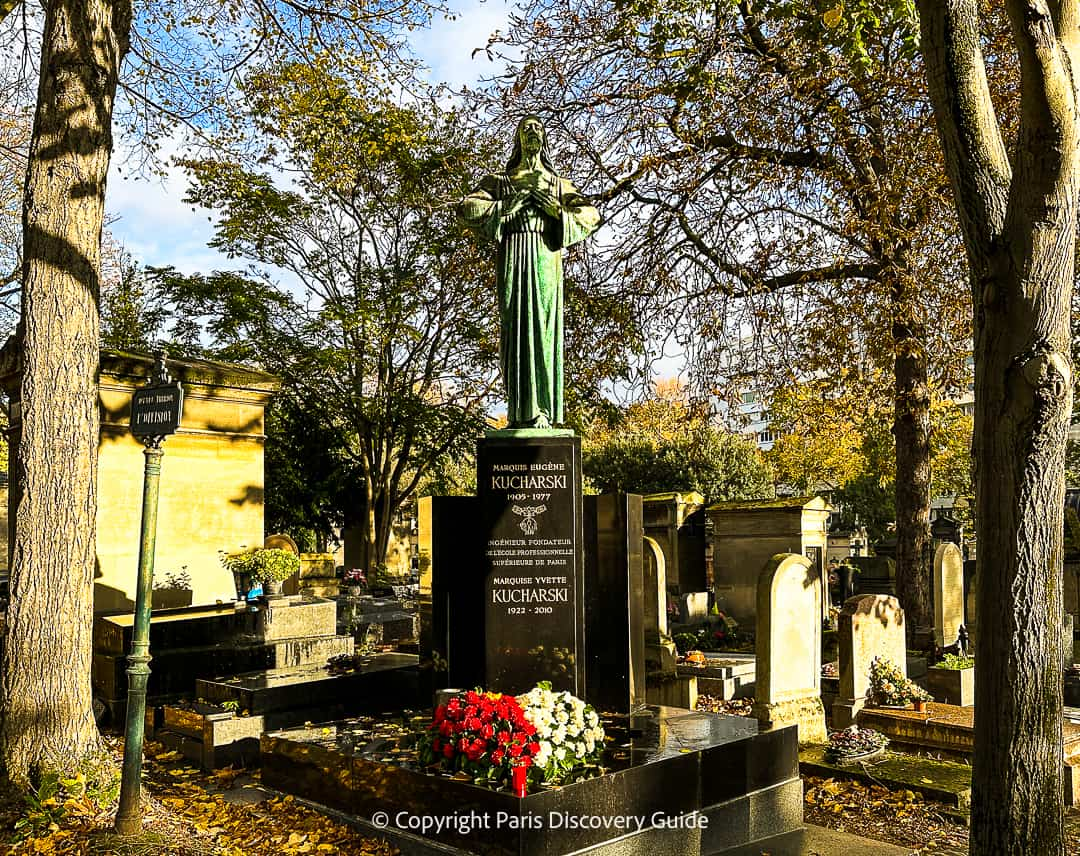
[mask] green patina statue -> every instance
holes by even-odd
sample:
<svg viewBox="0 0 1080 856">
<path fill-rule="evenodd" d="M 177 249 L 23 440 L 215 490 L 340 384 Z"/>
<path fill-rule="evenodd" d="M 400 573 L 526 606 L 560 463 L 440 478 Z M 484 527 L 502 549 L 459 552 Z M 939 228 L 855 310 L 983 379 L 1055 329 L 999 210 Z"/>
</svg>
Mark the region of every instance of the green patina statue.
<svg viewBox="0 0 1080 856">
<path fill-rule="evenodd" d="M 528 115 L 518 124 L 512 153 L 503 173 L 487 176 L 460 204 L 460 214 L 466 224 L 498 245 L 496 267 L 500 322 L 500 358 L 508 405 L 509 428 L 549 429 L 563 420 L 563 285 L 562 250 L 590 235 L 600 223 L 599 214 L 568 180 L 558 177 L 548 155 L 546 135 L 541 119 Z"/>
</svg>

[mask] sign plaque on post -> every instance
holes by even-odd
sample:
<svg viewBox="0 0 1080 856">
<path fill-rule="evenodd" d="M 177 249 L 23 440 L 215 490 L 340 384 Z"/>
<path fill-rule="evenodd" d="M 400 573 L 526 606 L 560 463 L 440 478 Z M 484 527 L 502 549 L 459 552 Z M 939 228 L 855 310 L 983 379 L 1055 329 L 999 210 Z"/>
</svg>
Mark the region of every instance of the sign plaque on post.
<svg viewBox="0 0 1080 856">
<path fill-rule="evenodd" d="M 130 426 L 133 435 L 138 438 L 159 437 L 175 433 L 180 423 L 183 406 L 183 392 L 179 382 L 169 385 L 157 385 L 140 388 L 133 393 Z"/>
<path fill-rule="evenodd" d="M 119 802 L 114 828 L 120 835 L 133 835 L 141 829 L 140 782 L 145 724 L 146 689 L 150 672 L 149 632 L 160 475 L 163 452 L 161 445 L 165 437 L 176 432 L 181 421 L 183 406 L 183 392 L 180 382 L 172 380 L 167 370 L 163 353 L 157 353 L 153 374 L 145 386 L 136 390 L 132 397 L 130 426 L 133 435 L 143 441 L 145 458 L 140 543 L 133 632 L 128 670 L 128 696 L 124 754 Z"/>
</svg>

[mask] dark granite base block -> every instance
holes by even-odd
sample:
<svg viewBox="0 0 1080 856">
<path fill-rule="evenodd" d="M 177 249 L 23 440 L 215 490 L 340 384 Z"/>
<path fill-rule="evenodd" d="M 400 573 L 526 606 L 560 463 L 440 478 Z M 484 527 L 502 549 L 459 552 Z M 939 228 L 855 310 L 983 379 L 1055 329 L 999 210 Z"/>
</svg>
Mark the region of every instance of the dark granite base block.
<svg viewBox="0 0 1080 856">
<path fill-rule="evenodd" d="M 691 856 L 718 852 L 801 826 L 801 783 L 798 778 L 795 728 L 760 731 L 752 720 L 666 708 L 650 708 L 646 714 L 628 719 L 629 727 L 621 733 L 609 726 L 614 739 L 605 757 L 606 775 L 516 798 L 508 790 L 495 790 L 382 760 L 395 749 L 384 740 L 373 746 L 355 744 L 348 722 L 267 734 L 262 741 L 263 783 L 377 823 L 384 817 L 390 828 L 416 831 L 423 818 L 452 818 L 440 829 L 427 829 L 424 837 L 478 856 L 553 856 L 581 852 L 618 856 L 635 852 Z"/>
</svg>

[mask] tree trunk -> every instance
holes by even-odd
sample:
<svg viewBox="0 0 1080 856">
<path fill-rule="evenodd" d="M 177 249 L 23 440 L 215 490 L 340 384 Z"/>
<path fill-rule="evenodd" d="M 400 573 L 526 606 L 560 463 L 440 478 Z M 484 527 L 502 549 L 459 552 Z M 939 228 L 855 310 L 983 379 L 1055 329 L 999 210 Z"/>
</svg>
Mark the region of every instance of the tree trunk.
<svg viewBox="0 0 1080 856">
<path fill-rule="evenodd" d="M 24 284 L 20 330 L 22 346 L 21 429 L 14 458 L 17 489 L 6 650 L 2 680 L 2 755 L 7 774 L 24 785 L 43 769 L 70 771 L 101 750 L 92 710 L 90 677 L 95 556 L 96 480 L 99 427 L 97 380 L 99 352 L 98 275 L 106 180 L 112 144 L 111 118 L 120 61 L 126 49 L 132 9 L 126 0 L 61 0 L 47 4 L 37 105 L 32 134 L 24 206 Z"/>
<path fill-rule="evenodd" d="M 924 324 L 919 316 L 914 283 L 901 274 L 893 288 L 893 333 L 895 360 L 894 426 L 896 470 L 895 491 L 897 596 L 904 610 L 909 638 L 919 631 L 927 631 L 933 626 L 929 516 L 931 496 L 930 403 Z"/>
<path fill-rule="evenodd" d="M 1062 577 L 1064 484 L 1064 448 L 1071 409 L 1071 372 L 1068 355 L 1072 249 L 1064 235 L 1061 246 L 1040 255 L 1040 287 L 1018 278 L 1012 259 L 1000 259 L 993 276 L 1002 287 L 988 286 L 997 295 L 976 313 L 975 446 L 978 548 L 976 661 L 978 665 L 973 782 L 971 853 L 1007 856 L 1039 856 L 1062 853 L 1062 691 L 1064 655 Z"/>
</svg>

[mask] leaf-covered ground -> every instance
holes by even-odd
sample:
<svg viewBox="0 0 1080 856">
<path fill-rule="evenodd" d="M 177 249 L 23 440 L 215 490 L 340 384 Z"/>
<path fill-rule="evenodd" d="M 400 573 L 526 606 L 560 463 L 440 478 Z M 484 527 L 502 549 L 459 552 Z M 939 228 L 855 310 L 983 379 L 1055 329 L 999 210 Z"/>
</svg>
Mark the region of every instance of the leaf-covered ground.
<svg viewBox="0 0 1080 856">
<path fill-rule="evenodd" d="M 227 770 L 207 774 L 159 744 L 148 743 L 144 768 L 145 834 L 135 839 L 120 839 L 110 833 L 115 806 L 99 810 L 90 799 L 65 796 L 28 808 L 24 801 L 0 793 L 0 854 L 78 856 L 289 856 L 296 854 L 340 854 L 344 856 L 392 856 L 398 851 L 384 841 L 365 837 L 352 828 L 288 798 L 269 794 L 259 786 L 257 773 Z M 804 777 L 806 822 L 910 848 L 916 854 L 947 856 L 967 853 L 967 828 L 947 815 L 944 806 L 924 800 L 920 794 L 850 781 Z M 1065 852 L 1080 854 L 1080 811 L 1070 810 L 1066 818 L 1070 836 Z M 22 839 L 14 844 L 15 824 L 22 819 L 24 827 Z M 109 739 L 119 765 L 119 741 Z M 38 828 L 26 830 L 28 816 Z"/>
<path fill-rule="evenodd" d="M 295 854 L 338 854 L 342 856 L 391 856 L 398 851 L 383 841 L 364 837 L 352 828 L 295 802 L 291 797 L 268 796 L 258 785 L 257 776 L 226 770 L 211 774 L 202 772 L 175 752 L 167 751 L 159 744 L 147 743 L 144 768 L 145 834 L 124 840 L 110 833 L 116 806 L 98 810 L 90 800 L 61 797 L 54 805 L 34 805 L 29 813 L 38 829 L 16 843 L 0 845 L 0 853 L 23 856 L 30 854 L 148 856 L 291 856 Z M 12 842 L 16 823 L 27 816 L 27 804 L 8 794 L 0 805 L 0 841 Z M 119 742 L 108 740 L 120 764 Z"/>
</svg>

